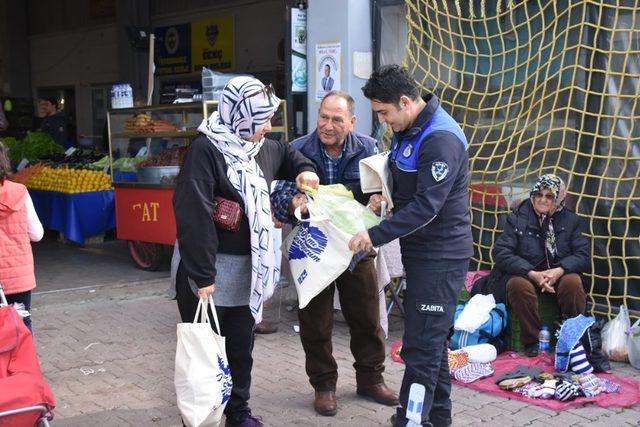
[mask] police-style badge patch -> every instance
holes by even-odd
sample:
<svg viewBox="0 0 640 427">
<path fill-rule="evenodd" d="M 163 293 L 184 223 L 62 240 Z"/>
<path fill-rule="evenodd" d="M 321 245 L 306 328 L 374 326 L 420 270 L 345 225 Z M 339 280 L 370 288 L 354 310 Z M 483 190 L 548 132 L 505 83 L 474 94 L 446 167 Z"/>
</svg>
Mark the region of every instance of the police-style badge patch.
<svg viewBox="0 0 640 427">
<path fill-rule="evenodd" d="M 412 144 L 408 144 L 410 145 L 407 145 L 402 154 L 406 158 L 410 157 L 413 150 L 413 148 Z"/>
<path fill-rule="evenodd" d="M 447 163 L 438 161 L 439 162 L 434 162 L 432 165 L 432 170 L 431 168 L 432 175 L 436 182 L 439 182 L 443 180 L 447 176 L 449 169 Z"/>
</svg>

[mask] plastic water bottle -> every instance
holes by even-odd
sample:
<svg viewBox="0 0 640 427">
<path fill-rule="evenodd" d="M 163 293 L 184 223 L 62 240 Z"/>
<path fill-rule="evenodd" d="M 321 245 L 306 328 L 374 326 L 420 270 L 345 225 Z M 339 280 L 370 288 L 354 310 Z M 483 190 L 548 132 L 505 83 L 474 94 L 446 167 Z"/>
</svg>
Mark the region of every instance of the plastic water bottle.
<svg viewBox="0 0 640 427">
<path fill-rule="evenodd" d="M 542 328 L 539 334 L 539 349 L 540 353 L 548 353 L 550 348 L 550 333 L 547 326 L 542 326 Z"/>
<path fill-rule="evenodd" d="M 111 91 L 111 103 L 112 109 L 127 108 L 133 107 L 133 93 L 131 85 L 128 83 L 117 83 L 112 86 Z"/>
<path fill-rule="evenodd" d="M 111 109 L 115 109 L 119 108 L 118 103 L 118 98 L 119 94 L 118 92 L 119 88 L 119 84 L 114 84 L 111 89 Z"/>
<path fill-rule="evenodd" d="M 111 93 L 111 101 L 112 109 L 117 109 L 125 107 L 124 103 L 125 89 L 124 85 L 121 83 L 117 83 L 112 86 Z"/>
<path fill-rule="evenodd" d="M 129 83 L 125 83 L 124 85 L 123 83 L 123 104 L 122 108 L 131 108 L 134 106 L 133 101 L 133 93 L 131 85 Z"/>
</svg>

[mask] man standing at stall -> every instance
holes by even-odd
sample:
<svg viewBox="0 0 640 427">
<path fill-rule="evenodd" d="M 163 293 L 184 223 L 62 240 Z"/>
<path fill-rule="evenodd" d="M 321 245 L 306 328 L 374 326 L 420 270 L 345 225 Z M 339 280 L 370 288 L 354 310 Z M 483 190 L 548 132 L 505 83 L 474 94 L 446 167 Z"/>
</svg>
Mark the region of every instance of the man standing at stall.
<svg viewBox="0 0 640 427">
<path fill-rule="evenodd" d="M 379 294 L 374 261 L 375 253 L 371 252 L 356 264 L 352 271 L 347 270 L 331 285 L 317 296 L 303 309 L 299 309 L 300 335 L 306 358 L 306 370 L 311 384 L 315 390 L 314 408 L 320 415 L 331 416 L 337 413 L 336 386 L 338 374 L 336 362 L 332 354 L 333 305 L 335 288 L 339 291 L 341 308 L 350 330 L 351 338 L 351 348 L 355 361 L 357 393 L 385 405 L 393 406 L 398 404 L 398 396 L 386 386 L 382 374 L 384 370 L 385 348 L 379 316 Z M 353 128 L 356 121 L 354 100 L 349 94 L 339 91 L 331 91 L 325 95 L 320 105 L 316 130 L 311 133 L 292 142 L 292 146 L 315 163 L 321 185 L 342 184 L 352 191 L 357 200 L 366 205 L 367 199 L 361 190 L 359 179 L 359 160 L 377 153 L 376 141 L 368 136 L 355 132 Z M 298 205 L 302 196 L 297 195 L 292 203 Z"/>
<path fill-rule="evenodd" d="M 43 117 L 41 124 L 41 129 L 52 137 L 58 145 L 65 147 L 67 136 L 67 125 L 64 110 L 58 108 L 58 99 L 51 97 L 53 98 L 41 99 L 38 106 L 40 113 Z"/>
<path fill-rule="evenodd" d="M 434 93 L 420 97 L 420 89 L 407 70 L 397 65 L 385 66 L 373 73 L 363 88 L 364 95 L 368 98 L 380 122 L 390 125 L 394 132 L 389 164 L 393 180 L 392 196 L 394 207 L 393 216 L 368 230 L 354 235 L 349 247 L 356 252 L 369 249 L 399 238 L 407 283 L 404 299 L 406 309 L 405 328 L 401 355 L 406 365 L 400 393 L 400 406 L 392 419 L 395 426 L 405 426 L 410 390 L 424 387 L 424 397 L 421 416 L 422 425 L 442 426 L 451 424 L 451 386 L 448 367 L 446 341 L 453 319 L 458 294 L 463 284 L 473 252 L 469 210 L 468 190 L 470 177 L 466 138 L 457 123 L 442 107 Z M 372 203 L 374 209 L 379 209 L 379 203 Z"/>
</svg>

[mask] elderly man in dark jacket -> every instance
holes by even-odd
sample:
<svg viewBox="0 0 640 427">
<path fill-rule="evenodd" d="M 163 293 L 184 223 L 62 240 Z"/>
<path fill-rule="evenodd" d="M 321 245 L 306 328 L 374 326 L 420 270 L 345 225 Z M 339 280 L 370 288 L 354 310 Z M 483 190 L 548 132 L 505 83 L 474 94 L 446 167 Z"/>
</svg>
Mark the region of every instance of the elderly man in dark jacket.
<svg viewBox="0 0 640 427">
<path fill-rule="evenodd" d="M 530 198 L 521 203 L 508 218 L 503 232 L 498 239 L 492 251 L 496 266 L 489 279 L 496 300 L 507 301 L 520 321 L 521 341 L 528 356 L 535 356 L 538 352 L 538 337 L 541 326 L 538 310 L 537 295 L 544 292 L 555 294 L 563 316 L 569 318 L 584 313 L 586 306 L 586 295 L 583 285 L 581 274 L 590 270 L 590 245 L 588 239 L 582 234 L 579 216 L 564 207 L 566 191 L 564 182 L 558 176 L 549 174 L 541 177 L 531 190 Z"/>
<path fill-rule="evenodd" d="M 338 374 L 336 362 L 332 355 L 331 337 L 332 333 L 334 288 L 338 288 L 342 311 L 350 329 L 351 337 L 351 349 L 355 359 L 354 367 L 356 371 L 357 393 L 371 398 L 381 404 L 394 405 L 398 403 L 398 396 L 385 385 L 382 374 L 384 370 L 385 348 L 379 318 L 378 290 L 373 251 L 355 266 L 354 270 L 344 272 L 332 285 L 317 296 L 303 309 L 299 310 L 300 335 L 306 358 L 306 370 L 315 392 L 314 408 L 320 415 L 331 416 L 337 413 L 337 405 L 335 392 Z M 356 120 L 354 113 L 354 99 L 345 92 L 331 91 L 323 98 L 318 115 L 317 130 L 292 142 L 292 146 L 315 163 L 321 185 L 342 184 L 351 190 L 357 200 L 364 204 L 369 200 L 361 191 L 359 177 L 359 161 L 376 153 L 376 140 L 352 130 Z"/>
</svg>

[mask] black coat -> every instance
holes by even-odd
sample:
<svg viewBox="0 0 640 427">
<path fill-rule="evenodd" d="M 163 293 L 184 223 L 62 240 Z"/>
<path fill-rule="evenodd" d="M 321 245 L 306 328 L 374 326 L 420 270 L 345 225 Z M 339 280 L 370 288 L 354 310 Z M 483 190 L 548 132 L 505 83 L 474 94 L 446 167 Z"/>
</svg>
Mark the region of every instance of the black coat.
<svg viewBox="0 0 640 427">
<path fill-rule="evenodd" d="M 495 264 L 494 268 L 489 276 L 474 286 L 474 293 L 493 293 L 497 302 L 506 302 L 506 284 L 511 276 L 527 276 L 529 271 L 539 269 L 544 264 L 545 258 L 544 241 L 538 219 L 528 198 L 518 206 L 508 217 L 503 231 L 494 246 L 492 254 Z M 590 271 L 590 241 L 582 234 L 580 218 L 569 209 L 565 208 L 553 215 L 554 229 L 558 253 L 558 261 L 553 267 L 562 267 L 566 273 L 584 273 Z"/>
<path fill-rule="evenodd" d="M 240 255 L 247 255 L 251 253 L 249 224 L 247 216 L 243 215 L 239 230 L 235 232 L 227 231 L 216 228 L 212 219 L 214 210 L 214 197 L 218 195 L 224 198 L 238 202 L 244 208 L 244 202 L 229 180 L 226 174 L 227 168 L 224 157 L 204 135 L 200 135 L 191 142 L 187 151 L 177 180 L 173 201 L 177 230 L 177 238 L 182 258 L 182 264 L 188 276 L 194 280 L 199 287 L 205 287 L 215 283 L 216 270 L 215 265 L 217 253 Z M 255 158 L 262 171 L 268 187 L 275 178 L 295 181 L 296 176 L 303 171 L 316 171 L 313 163 L 286 143 L 267 139 Z"/>
</svg>

